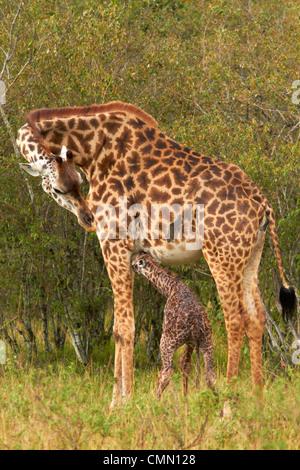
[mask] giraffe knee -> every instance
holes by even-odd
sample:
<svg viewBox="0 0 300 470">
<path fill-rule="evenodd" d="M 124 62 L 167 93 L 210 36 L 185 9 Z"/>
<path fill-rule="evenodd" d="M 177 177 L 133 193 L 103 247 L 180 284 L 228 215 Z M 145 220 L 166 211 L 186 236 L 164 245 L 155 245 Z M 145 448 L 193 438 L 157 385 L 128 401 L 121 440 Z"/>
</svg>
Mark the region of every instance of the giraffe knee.
<svg viewBox="0 0 300 470">
<path fill-rule="evenodd" d="M 258 301 L 257 299 L 257 307 L 258 317 L 261 324 L 264 327 L 267 321 L 267 315 L 262 303 L 260 299 L 260 297 Z"/>
<path fill-rule="evenodd" d="M 258 314 L 260 325 L 261 323 L 261 325 L 263 329 L 265 325 L 267 320 L 267 316 L 265 312 L 266 311 L 263 311 Z"/>
<path fill-rule="evenodd" d="M 123 325 L 118 324 L 120 325 L 114 326 L 113 333 L 113 335 L 115 342 L 120 344 L 121 346 L 130 345 L 133 343 L 134 339 L 134 335 L 135 331 L 134 324 Z"/>
<path fill-rule="evenodd" d="M 264 310 L 264 309 L 257 308 L 255 316 L 251 316 L 250 321 L 248 325 L 246 330 L 247 334 L 252 331 L 257 331 L 262 332 L 265 326 L 267 320 L 267 316 Z"/>
<path fill-rule="evenodd" d="M 209 388 L 214 388 L 216 381 L 216 376 L 213 370 L 207 370 L 205 376 L 206 382 Z"/>
</svg>

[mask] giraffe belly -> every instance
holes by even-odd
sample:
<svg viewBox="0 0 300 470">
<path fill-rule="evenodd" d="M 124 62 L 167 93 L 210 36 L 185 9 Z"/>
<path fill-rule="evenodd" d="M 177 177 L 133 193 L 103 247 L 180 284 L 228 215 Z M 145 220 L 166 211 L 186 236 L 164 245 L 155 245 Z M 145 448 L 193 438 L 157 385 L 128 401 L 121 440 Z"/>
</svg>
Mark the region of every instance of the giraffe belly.
<svg viewBox="0 0 300 470">
<path fill-rule="evenodd" d="M 160 243 L 158 246 L 154 243 L 149 246 L 145 247 L 145 245 L 138 247 L 137 251 L 142 250 L 147 252 L 154 258 L 166 265 L 187 264 L 193 263 L 201 258 L 201 247 L 194 244 L 189 244 L 184 241 L 175 244 L 166 242 L 164 244 Z"/>
</svg>

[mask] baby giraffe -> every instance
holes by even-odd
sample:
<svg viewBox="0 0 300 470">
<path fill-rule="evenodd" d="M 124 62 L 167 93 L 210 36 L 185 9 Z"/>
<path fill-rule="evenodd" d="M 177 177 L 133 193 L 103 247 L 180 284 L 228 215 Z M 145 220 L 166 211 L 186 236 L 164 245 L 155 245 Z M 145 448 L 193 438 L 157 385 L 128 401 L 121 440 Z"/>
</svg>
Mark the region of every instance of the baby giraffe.
<svg viewBox="0 0 300 470">
<path fill-rule="evenodd" d="M 196 349 L 197 371 L 198 369 L 197 380 L 200 372 L 199 355 L 199 349 L 202 353 L 205 365 L 205 376 L 207 385 L 211 388 L 215 396 L 217 396 L 214 385 L 216 378 L 213 368 L 213 355 L 214 351 L 212 339 L 212 331 L 211 326 L 204 309 L 188 286 L 174 275 L 158 265 L 150 255 L 146 253 L 140 253 L 132 257 L 132 266 L 135 272 L 142 274 L 152 283 L 167 300 L 164 311 L 163 326 L 163 330 L 160 343 L 160 347 L 162 366 L 158 379 L 156 397 L 160 398 L 162 393 L 170 381 L 174 369 L 173 362 L 173 357 L 176 350 L 183 345 L 187 345 L 181 358 L 179 366 L 182 374 L 183 384 L 183 395 L 186 396 L 188 391 L 188 377 L 191 367 L 191 357 L 194 349 Z"/>
</svg>

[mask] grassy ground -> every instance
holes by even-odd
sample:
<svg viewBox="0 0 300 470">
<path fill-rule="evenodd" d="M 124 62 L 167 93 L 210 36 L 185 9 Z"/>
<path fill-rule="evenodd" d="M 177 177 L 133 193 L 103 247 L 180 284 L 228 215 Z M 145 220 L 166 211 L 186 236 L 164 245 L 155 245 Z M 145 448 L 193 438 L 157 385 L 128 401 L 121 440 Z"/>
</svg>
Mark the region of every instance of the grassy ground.
<svg viewBox="0 0 300 470">
<path fill-rule="evenodd" d="M 195 389 L 194 370 L 191 378 L 189 395 L 186 399 L 181 396 L 181 376 L 176 372 L 161 401 L 154 399 L 158 368 L 143 366 L 142 361 L 136 363 L 135 378 L 135 393 L 133 399 L 119 408 L 113 410 L 109 409 L 113 382 L 112 347 L 103 357 L 95 359 L 85 368 L 74 359 L 74 355 L 48 358 L 31 365 L 23 358 L 8 357 L 6 367 L 2 372 L 0 392 L 1 407 L 0 424 L 0 449 L 89 449 L 124 450 L 233 449 L 299 449 L 300 441 L 299 429 L 300 413 L 300 375 L 298 370 L 292 371 L 284 378 L 265 370 L 264 405 L 258 405 L 251 393 L 250 372 L 247 364 L 242 365 L 236 393 L 226 390 L 223 369 L 217 366 L 218 384 L 221 402 L 217 403 L 201 377 L 200 388 Z M 229 397 L 231 402 L 232 416 L 227 419 L 220 419 L 220 409 Z"/>
</svg>

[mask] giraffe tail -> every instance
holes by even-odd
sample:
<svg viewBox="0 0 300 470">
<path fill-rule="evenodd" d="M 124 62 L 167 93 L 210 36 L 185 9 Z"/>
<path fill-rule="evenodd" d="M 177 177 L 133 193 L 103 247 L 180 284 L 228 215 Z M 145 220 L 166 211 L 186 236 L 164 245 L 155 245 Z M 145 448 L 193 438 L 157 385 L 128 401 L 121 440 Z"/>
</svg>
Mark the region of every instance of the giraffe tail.
<svg viewBox="0 0 300 470">
<path fill-rule="evenodd" d="M 296 306 L 297 302 L 296 300 L 295 289 L 287 283 L 284 274 L 280 251 L 278 238 L 275 220 L 275 216 L 273 210 L 269 204 L 265 204 L 266 215 L 270 229 L 270 233 L 278 266 L 280 277 L 283 285 L 280 290 L 279 297 L 280 302 L 282 309 L 282 313 L 284 321 L 287 322 L 292 318 L 296 311 Z"/>
</svg>

